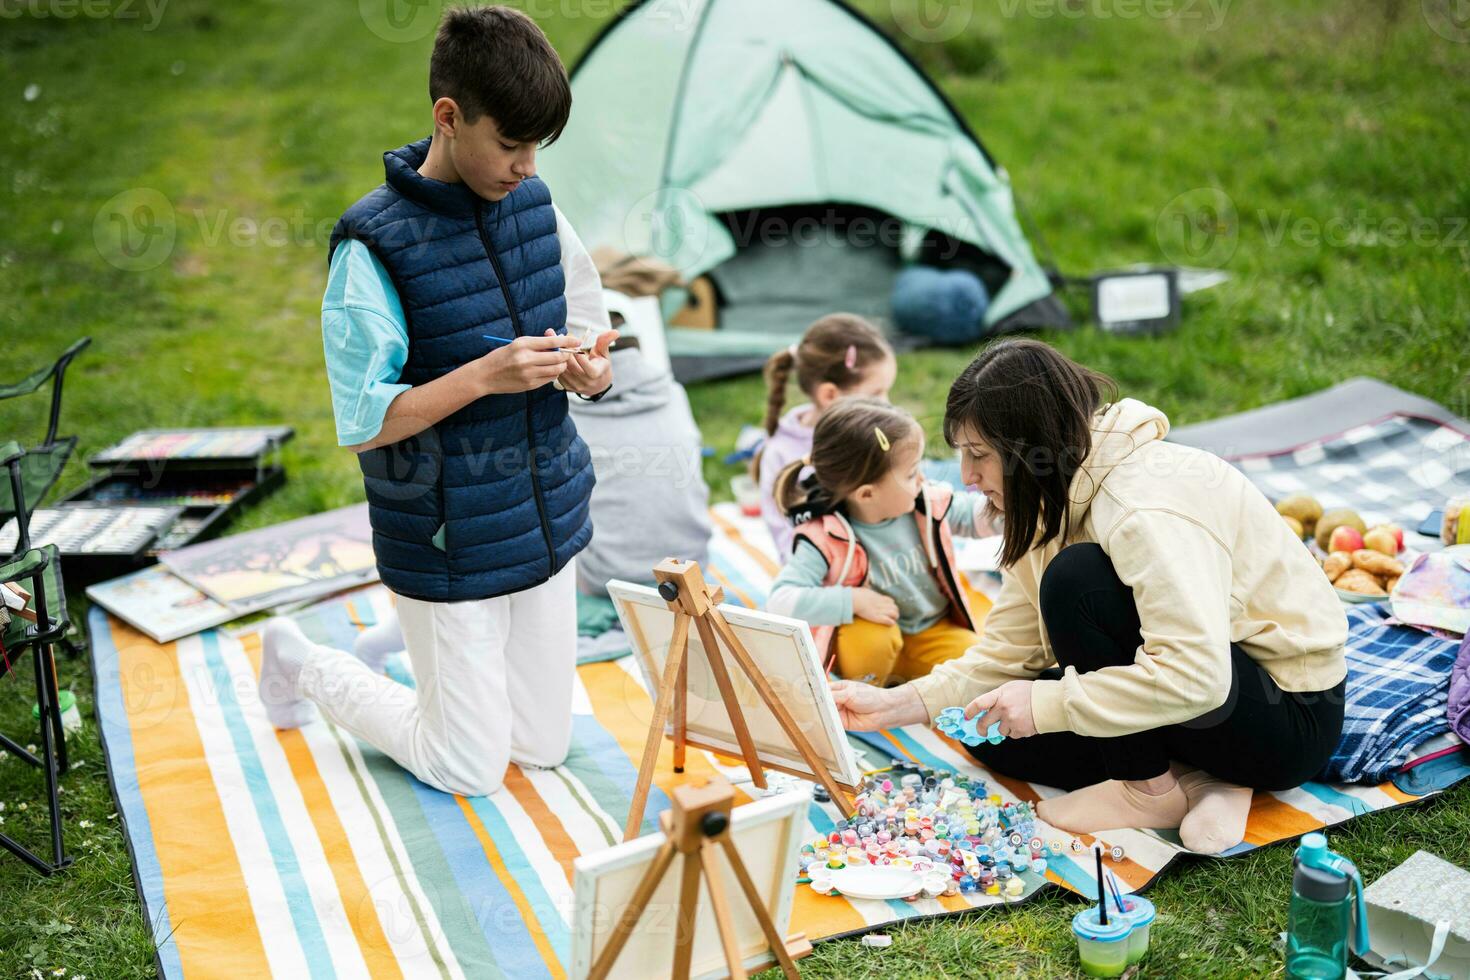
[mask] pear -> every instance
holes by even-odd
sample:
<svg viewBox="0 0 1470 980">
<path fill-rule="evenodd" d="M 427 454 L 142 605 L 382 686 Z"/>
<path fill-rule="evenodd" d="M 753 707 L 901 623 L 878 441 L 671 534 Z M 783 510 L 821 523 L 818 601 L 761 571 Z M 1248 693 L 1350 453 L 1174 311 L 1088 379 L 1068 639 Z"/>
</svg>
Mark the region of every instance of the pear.
<svg viewBox="0 0 1470 980">
<path fill-rule="evenodd" d="M 1390 529 L 1383 527 L 1378 527 L 1368 532 L 1363 535 L 1364 547 L 1391 557 L 1396 556 L 1399 550 L 1398 540 Z"/>
<path fill-rule="evenodd" d="M 1290 515 L 1283 515 L 1283 520 L 1296 538 L 1300 540 L 1304 538 L 1306 533 L 1301 521 L 1295 517 Z"/>
<path fill-rule="evenodd" d="M 1318 521 L 1323 516 L 1323 508 L 1315 498 L 1305 494 L 1296 494 L 1283 499 L 1275 505 L 1277 511 L 1284 516 L 1295 518 L 1301 525 L 1306 534 L 1312 534 Z"/>
</svg>

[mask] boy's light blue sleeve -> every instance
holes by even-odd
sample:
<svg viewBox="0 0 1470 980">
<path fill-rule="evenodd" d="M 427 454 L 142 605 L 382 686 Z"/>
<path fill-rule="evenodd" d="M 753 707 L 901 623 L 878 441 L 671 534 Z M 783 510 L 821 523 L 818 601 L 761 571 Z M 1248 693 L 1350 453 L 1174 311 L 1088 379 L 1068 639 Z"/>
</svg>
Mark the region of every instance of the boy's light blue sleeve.
<svg viewBox="0 0 1470 980">
<path fill-rule="evenodd" d="M 827 571 L 827 564 L 820 551 L 809 541 L 798 539 L 794 552 L 773 582 L 767 601 L 767 611 L 803 620 L 813 625 L 843 625 L 853 622 L 852 589 L 844 586 L 823 586 Z"/>
<path fill-rule="evenodd" d="M 341 243 L 333 255 L 322 305 L 323 343 L 339 446 L 357 445 L 377 437 L 391 401 L 411 386 L 398 383 L 408 354 L 408 331 L 401 301 L 388 273 L 366 245 L 353 239 Z"/>
</svg>

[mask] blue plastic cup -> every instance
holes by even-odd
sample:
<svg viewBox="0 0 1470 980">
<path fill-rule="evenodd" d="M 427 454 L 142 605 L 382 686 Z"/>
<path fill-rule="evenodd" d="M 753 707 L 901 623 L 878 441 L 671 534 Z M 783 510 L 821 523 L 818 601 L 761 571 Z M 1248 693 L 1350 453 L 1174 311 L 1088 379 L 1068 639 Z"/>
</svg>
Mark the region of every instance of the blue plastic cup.
<svg viewBox="0 0 1470 980">
<path fill-rule="evenodd" d="M 1077 940 L 1082 972 L 1086 975 L 1098 977 L 1116 977 L 1122 975 L 1129 963 L 1131 922 L 1128 916 L 1110 915 L 1106 926 L 1099 921 L 1098 906 L 1092 906 L 1076 914 L 1072 921 L 1072 928 Z"/>
<path fill-rule="evenodd" d="M 1145 897 L 1133 895 L 1124 895 L 1123 900 L 1125 908 L 1124 913 L 1132 928 L 1129 938 L 1127 965 L 1131 966 L 1139 961 L 1147 954 L 1150 940 L 1150 926 L 1156 915 L 1156 909 L 1153 903 Z"/>
</svg>

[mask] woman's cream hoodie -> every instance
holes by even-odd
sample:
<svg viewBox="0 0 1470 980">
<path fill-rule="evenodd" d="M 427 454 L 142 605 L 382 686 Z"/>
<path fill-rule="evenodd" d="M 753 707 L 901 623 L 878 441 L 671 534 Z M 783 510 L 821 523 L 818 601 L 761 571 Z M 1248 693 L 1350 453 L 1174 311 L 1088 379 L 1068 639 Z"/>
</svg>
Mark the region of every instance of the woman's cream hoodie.
<svg viewBox="0 0 1470 980">
<path fill-rule="evenodd" d="M 1037 732 L 1071 731 L 1090 736 L 1115 736 L 1187 721 L 1217 707 L 1228 698 L 1231 679 L 1229 642 L 1236 642 L 1287 692 L 1328 690 L 1345 677 L 1346 618 L 1336 594 L 1303 543 L 1297 540 L 1266 498 L 1239 471 L 1210 453 L 1163 441 L 1169 426 L 1163 413 L 1134 399 L 1125 399 L 1097 414 L 1092 449 L 1070 485 L 1069 537 L 1029 551 L 1007 572 L 979 642 L 963 656 L 912 682 L 932 717 L 946 706 L 961 705 L 1009 680 L 1032 678 L 1055 662 L 1039 613 L 1039 585 L 1047 565 L 1066 543 L 1097 542 L 1110 558 L 1120 579 L 1134 591 L 1143 641 L 1132 663 L 1080 674 L 1069 666 L 1061 680 L 1038 680 L 1031 684 L 1031 703 Z"/>
</svg>

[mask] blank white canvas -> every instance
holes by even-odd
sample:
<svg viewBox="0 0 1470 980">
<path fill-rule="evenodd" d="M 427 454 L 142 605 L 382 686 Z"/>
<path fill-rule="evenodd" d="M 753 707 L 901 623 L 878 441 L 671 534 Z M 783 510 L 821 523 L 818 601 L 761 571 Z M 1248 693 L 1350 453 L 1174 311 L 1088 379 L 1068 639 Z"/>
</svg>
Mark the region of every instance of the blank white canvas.
<svg viewBox="0 0 1470 980">
<path fill-rule="evenodd" d="M 860 772 L 836 708 L 807 624 L 799 620 L 722 604 L 720 611 L 836 781 L 854 786 L 860 783 Z M 656 698 L 673 629 L 674 615 L 655 589 L 613 579 L 607 586 L 652 696 Z M 690 736 L 738 758 L 742 754 L 695 624 L 691 622 L 687 660 L 688 677 L 687 731 Z M 740 705 L 759 757 L 815 780 L 815 776 L 741 668 L 721 643 L 718 647 L 729 672 L 736 699 Z M 672 732 L 672 716 L 666 732 Z"/>
<path fill-rule="evenodd" d="M 799 789 L 734 808 L 730 833 L 779 935 L 786 937 L 794 894 L 798 852 L 810 802 L 809 791 Z M 658 832 L 575 860 L 575 900 L 571 978 L 585 979 L 666 836 Z M 676 854 L 609 975 L 611 980 L 640 980 L 671 975 L 683 855 Z M 773 962 L 768 944 L 721 847 L 718 862 L 735 933 L 747 970 Z M 696 980 L 728 976 L 724 955 L 706 887 L 701 879 L 690 976 Z"/>
</svg>

